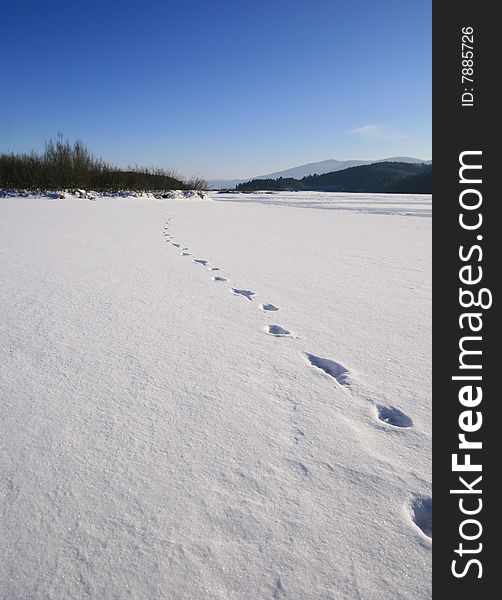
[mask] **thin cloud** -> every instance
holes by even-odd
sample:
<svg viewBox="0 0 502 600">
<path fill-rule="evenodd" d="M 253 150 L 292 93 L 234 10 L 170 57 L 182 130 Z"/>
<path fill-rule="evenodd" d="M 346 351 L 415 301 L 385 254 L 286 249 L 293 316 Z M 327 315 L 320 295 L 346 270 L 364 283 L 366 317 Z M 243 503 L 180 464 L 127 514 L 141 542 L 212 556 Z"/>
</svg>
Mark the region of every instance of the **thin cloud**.
<svg viewBox="0 0 502 600">
<path fill-rule="evenodd" d="M 402 133 L 389 130 L 379 125 L 369 124 L 350 130 L 350 134 L 354 135 L 367 140 L 388 141 L 396 141 L 410 139 L 410 136 Z"/>
</svg>

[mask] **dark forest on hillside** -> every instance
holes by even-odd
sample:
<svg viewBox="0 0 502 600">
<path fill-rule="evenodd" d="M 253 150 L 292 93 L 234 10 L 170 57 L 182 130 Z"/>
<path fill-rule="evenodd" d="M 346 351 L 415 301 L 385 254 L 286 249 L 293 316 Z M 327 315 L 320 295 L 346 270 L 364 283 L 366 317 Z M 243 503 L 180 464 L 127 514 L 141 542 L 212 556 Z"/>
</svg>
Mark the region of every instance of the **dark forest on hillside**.
<svg viewBox="0 0 502 600">
<path fill-rule="evenodd" d="M 312 175 L 297 179 L 290 178 L 268 179 L 257 179 L 237 185 L 236 190 L 243 191 L 276 190 L 348 192 L 388 193 L 432 193 L 432 165 L 426 165 L 400 162 L 383 162 L 354 167 L 319 175 Z"/>
</svg>

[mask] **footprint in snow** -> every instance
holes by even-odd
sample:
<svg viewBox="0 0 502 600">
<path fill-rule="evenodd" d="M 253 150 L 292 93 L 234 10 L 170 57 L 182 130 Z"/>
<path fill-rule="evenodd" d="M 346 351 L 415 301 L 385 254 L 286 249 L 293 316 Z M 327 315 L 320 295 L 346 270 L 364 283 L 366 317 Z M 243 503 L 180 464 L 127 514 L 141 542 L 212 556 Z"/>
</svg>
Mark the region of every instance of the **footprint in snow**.
<svg viewBox="0 0 502 600">
<path fill-rule="evenodd" d="M 199 264 L 203 266 L 207 266 L 208 265 L 208 261 L 207 260 L 199 259 L 193 259 L 193 262 Z"/>
<path fill-rule="evenodd" d="M 278 337 L 292 336 L 291 335 L 291 333 L 286 329 L 285 329 L 278 325 L 270 325 L 266 326 L 265 331 L 271 335 Z"/>
<path fill-rule="evenodd" d="M 306 352 L 302 354 L 311 365 L 323 371 L 338 383 L 343 386 L 349 386 L 350 384 L 349 370 L 339 363 L 333 360 L 320 357 Z"/>
<path fill-rule="evenodd" d="M 274 587 L 272 595 L 273 600 L 279 600 L 285 596 L 285 591 L 281 581 L 280 577 L 277 577 Z"/>
<path fill-rule="evenodd" d="M 293 438 L 295 443 L 298 444 L 304 439 L 305 435 L 305 433 L 301 430 L 299 428 L 295 427 L 294 434 Z"/>
<path fill-rule="evenodd" d="M 266 311 L 278 311 L 279 309 L 278 307 L 272 304 L 260 304 L 259 307 L 261 310 Z"/>
<path fill-rule="evenodd" d="M 185 251 L 181 252 L 180 251 L 180 256 L 191 256 L 191 254 L 187 252 L 183 252 Z"/>
<path fill-rule="evenodd" d="M 385 423 L 396 427 L 407 428 L 412 427 L 413 423 L 412 419 L 403 412 L 395 407 L 389 406 L 377 405 L 378 417 L 381 421 Z"/>
<path fill-rule="evenodd" d="M 212 277 L 212 280 L 216 282 L 226 282 L 229 280 L 224 277 L 216 276 Z"/>
<path fill-rule="evenodd" d="M 218 267 L 208 267 L 210 271 L 217 271 L 222 270 Z"/>
<path fill-rule="evenodd" d="M 230 288 L 230 292 L 234 294 L 234 295 L 241 296 L 251 301 L 252 301 L 252 299 L 255 294 L 253 291 L 242 289 Z"/>
<path fill-rule="evenodd" d="M 425 497 L 417 495 L 412 500 L 409 506 L 409 512 L 412 520 L 415 524 L 427 537 L 432 538 L 432 497 Z"/>
<path fill-rule="evenodd" d="M 172 243 L 173 246 L 179 248 L 181 247 L 181 244 L 176 243 Z"/>
<path fill-rule="evenodd" d="M 310 470 L 305 464 L 300 461 L 289 459 L 288 458 L 288 462 L 295 471 L 301 475 L 305 477 L 309 477 L 311 475 L 311 471 Z"/>
</svg>

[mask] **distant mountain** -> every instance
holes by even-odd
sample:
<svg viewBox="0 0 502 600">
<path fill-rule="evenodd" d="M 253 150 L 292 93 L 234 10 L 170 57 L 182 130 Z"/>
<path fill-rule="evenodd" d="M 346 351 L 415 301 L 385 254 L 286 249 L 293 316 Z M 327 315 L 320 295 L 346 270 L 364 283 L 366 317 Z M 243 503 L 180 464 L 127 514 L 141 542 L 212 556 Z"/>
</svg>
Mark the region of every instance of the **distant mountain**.
<svg viewBox="0 0 502 600">
<path fill-rule="evenodd" d="M 275 190 L 296 190 L 346 192 L 390 193 L 432 193 L 432 164 L 386 161 L 352 167 L 322 174 L 309 175 L 299 179 L 288 177 L 282 177 L 274 179 L 257 179 L 240 184 L 236 187 L 240 191 Z"/>
<path fill-rule="evenodd" d="M 393 162 L 419 164 L 431 161 L 424 161 L 416 158 L 408 157 L 393 157 L 389 158 L 374 160 L 347 160 L 343 161 L 332 159 L 314 163 L 309 163 L 300 166 L 269 174 L 256 177 L 253 179 L 276 179 L 280 177 L 286 178 L 291 177 L 296 179 L 300 179 L 306 176 L 313 175 L 321 175 L 327 173 L 338 171 L 353 167 L 384 162 Z"/>
<path fill-rule="evenodd" d="M 231 189 L 235 188 L 239 184 L 249 180 L 243 179 L 234 179 L 230 180 L 222 179 L 213 179 L 208 181 L 208 188 L 211 190 L 227 189 Z"/>
<path fill-rule="evenodd" d="M 213 180 L 209 181 L 209 187 L 212 189 L 233 188 L 241 183 L 252 180 L 263 179 L 291 178 L 300 179 L 306 176 L 318 174 L 319 175 L 346 169 L 352 167 L 372 164 L 384 162 L 394 162 L 416 164 L 431 164 L 431 160 L 423 160 L 411 157 L 392 157 L 383 159 L 371 160 L 348 160 L 342 161 L 334 159 L 330 159 L 319 162 L 309 163 L 281 171 L 253 177 L 249 179 L 233 180 Z"/>
</svg>

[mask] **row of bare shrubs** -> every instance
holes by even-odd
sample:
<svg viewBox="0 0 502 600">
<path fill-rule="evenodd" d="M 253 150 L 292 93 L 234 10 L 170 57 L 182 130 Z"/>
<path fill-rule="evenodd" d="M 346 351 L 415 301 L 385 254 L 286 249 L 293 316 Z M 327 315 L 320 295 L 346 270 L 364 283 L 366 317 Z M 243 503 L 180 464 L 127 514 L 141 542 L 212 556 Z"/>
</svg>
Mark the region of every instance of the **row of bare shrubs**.
<svg viewBox="0 0 502 600">
<path fill-rule="evenodd" d="M 48 141 L 42 153 L 20 154 L 0 154 L 0 188 L 39 190 L 51 190 L 77 188 L 85 190 L 106 191 L 131 190 L 135 191 L 146 190 L 163 190 L 187 189 L 204 190 L 208 185 L 202 176 L 186 180 L 177 175 L 174 171 L 162 168 L 130 167 L 124 170 L 116 167 L 93 155 L 82 141 L 67 142 L 60 133 L 56 138 Z"/>
</svg>

